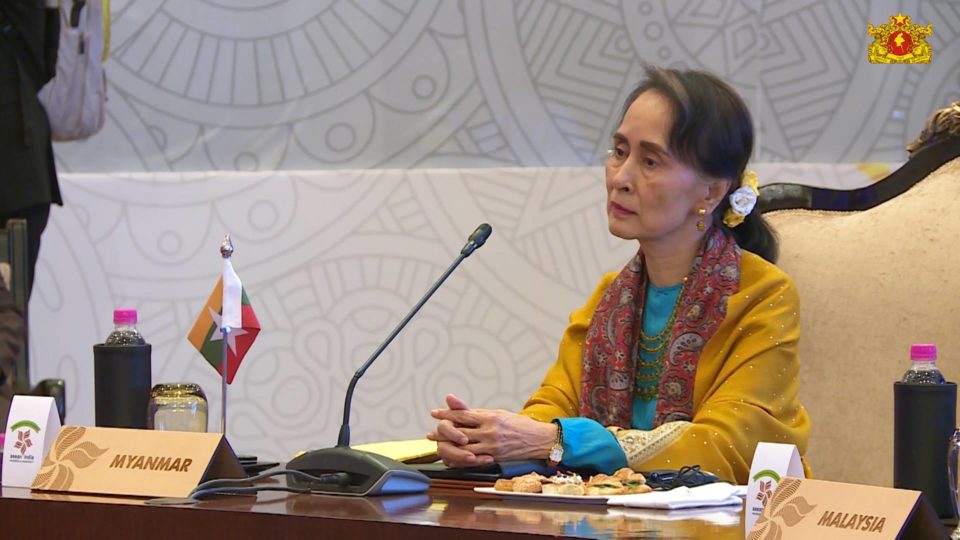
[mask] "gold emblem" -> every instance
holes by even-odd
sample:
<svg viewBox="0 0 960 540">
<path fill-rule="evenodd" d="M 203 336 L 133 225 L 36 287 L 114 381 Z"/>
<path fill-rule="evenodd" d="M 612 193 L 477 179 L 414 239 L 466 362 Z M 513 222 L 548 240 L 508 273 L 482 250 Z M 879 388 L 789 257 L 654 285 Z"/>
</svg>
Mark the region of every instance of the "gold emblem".
<svg viewBox="0 0 960 540">
<path fill-rule="evenodd" d="M 893 63 L 927 63 L 931 61 L 932 49 L 925 39 L 933 33 L 932 23 L 925 26 L 912 24 L 910 16 L 899 13 L 895 16 L 890 16 L 890 24 L 882 24 L 876 27 L 868 23 L 868 35 L 875 39 L 868 47 L 868 56 L 870 63 L 888 64 Z"/>
</svg>

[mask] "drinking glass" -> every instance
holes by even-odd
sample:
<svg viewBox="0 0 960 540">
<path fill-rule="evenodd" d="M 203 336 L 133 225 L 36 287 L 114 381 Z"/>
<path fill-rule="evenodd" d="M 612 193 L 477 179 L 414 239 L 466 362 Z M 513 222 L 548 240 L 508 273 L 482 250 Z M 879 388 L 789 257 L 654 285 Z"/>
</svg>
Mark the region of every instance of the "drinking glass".
<svg viewBox="0 0 960 540">
<path fill-rule="evenodd" d="M 162 383 L 154 386 L 150 393 L 147 424 L 149 429 L 177 431 L 207 432 L 208 406 L 205 394 L 199 385 L 192 383 Z"/>
</svg>

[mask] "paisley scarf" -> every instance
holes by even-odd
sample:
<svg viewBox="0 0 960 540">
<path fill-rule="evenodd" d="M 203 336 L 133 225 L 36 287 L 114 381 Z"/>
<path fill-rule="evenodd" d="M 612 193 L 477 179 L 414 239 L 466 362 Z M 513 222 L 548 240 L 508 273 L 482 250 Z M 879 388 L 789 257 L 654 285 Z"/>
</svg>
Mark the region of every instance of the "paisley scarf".
<svg viewBox="0 0 960 540">
<path fill-rule="evenodd" d="M 705 239 L 695 257 L 680 298 L 677 315 L 665 354 L 653 427 L 677 420 L 691 420 L 693 416 L 693 385 L 701 351 L 725 317 L 728 298 L 739 290 L 741 251 L 732 237 L 716 227 Z M 639 338 L 648 280 L 642 247 L 615 279 L 603 296 L 589 324 L 585 341 L 579 410 L 580 415 L 591 418 L 606 426 L 631 427 L 636 367 L 639 350 Z"/>
</svg>

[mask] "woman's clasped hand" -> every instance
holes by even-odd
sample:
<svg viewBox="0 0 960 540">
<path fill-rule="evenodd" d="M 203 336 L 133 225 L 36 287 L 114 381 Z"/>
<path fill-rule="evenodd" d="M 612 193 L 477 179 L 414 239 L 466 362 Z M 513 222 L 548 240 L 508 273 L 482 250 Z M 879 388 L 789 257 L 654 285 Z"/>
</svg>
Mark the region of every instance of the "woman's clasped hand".
<svg viewBox="0 0 960 540">
<path fill-rule="evenodd" d="M 446 396 L 447 408 L 433 409 L 430 414 L 438 421 L 436 430 L 427 434 L 427 438 L 438 443 L 438 454 L 445 465 L 453 467 L 467 467 L 488 465 L 497 462 L 526 459 L 545 459 L 556 439 L 557 425 L 546 423 L 503 409 L 471 409 L 457 396 L 450 394 Z"/>
</svg>

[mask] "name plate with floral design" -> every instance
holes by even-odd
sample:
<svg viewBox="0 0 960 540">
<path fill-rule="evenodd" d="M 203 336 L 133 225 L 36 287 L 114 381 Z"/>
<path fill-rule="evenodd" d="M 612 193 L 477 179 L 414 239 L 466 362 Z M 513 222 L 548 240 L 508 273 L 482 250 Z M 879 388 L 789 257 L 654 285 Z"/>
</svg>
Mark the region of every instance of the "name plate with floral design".
<svg viewBox="0 0 960 540">
<path fill-rule="evenodd" d="M 782 479 L 748 535 L 746 540 L 837 539 L 845 540 L 853 539 L 946 538 L 947 534 L 931 505 L 922 492 L 917 491 L 787 477 Z"/>
<path fill-rule="evenodd" d="M 35 490 L 154 497 L 185 497 L 202 481 L 219 478 L 244 478 L 245 474 L 228 442 L 222 434 L 69 426 L 65 426 L 58 434 L 31 486 Z"/>
</svg>

